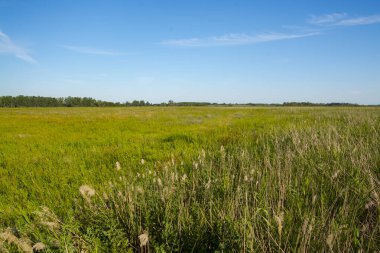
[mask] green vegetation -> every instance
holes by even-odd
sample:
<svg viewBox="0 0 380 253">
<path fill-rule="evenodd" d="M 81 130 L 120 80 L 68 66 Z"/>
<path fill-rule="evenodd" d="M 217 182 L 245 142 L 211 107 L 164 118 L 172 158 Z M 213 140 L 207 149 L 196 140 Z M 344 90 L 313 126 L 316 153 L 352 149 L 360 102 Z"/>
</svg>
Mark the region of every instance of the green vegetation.
<svg viewBox="0 0 380 253">
<path fill-rule="evenodd" d="M 0 109 L 0 252 L 31 252 L 41 248 L 41 252 L 190 252 L 303 252 L 326 251 L 337 252 L 358 251 L 371 252 L 380 251 L 380 109 L 365 107 L 271 107 L 267 108 L 229 107 L 172 107 L 96 108 L 14 108 Z"/>
<path fill-rule="evenodd" d="M 0 96 L 0 107 L 7 107 L 11 108 L 18 107 L 106 107 L 115 107 L 124 105 L 129 106 L 147 106 L 151 104 L 149 102 L 141 101 L 134 101 L 131 103 L 128 102 L 124 104 L 104 101 L 100 100 L 96 100 L 92 98 L 88 97 L 70 97 L 62 98 L 64 97 L 56 98 L 52 97 L 32 96 L 21 96 Z"/>
</svg>

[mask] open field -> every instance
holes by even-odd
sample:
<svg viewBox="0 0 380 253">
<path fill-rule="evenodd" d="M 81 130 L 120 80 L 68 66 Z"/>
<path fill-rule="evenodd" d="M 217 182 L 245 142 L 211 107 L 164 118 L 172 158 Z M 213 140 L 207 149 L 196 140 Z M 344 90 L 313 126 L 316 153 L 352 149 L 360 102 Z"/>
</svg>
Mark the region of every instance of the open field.
<svg viewBox="0 0 380 253">
<path fill-rule="evenodd" d="M 352 107 L 331 108 L 283 107 L 256 108 L 214 107 L 131 107 L 127 108 L 88 108 L 0 109 L 0 252 L 30 251 L 37 242 L 45 243 L 45 252 L 121 252 L 141 250 L 147 252 L 228 252 L 357 251 L 372 252 L 380 249 L 380 108 Z"/>
</svg>

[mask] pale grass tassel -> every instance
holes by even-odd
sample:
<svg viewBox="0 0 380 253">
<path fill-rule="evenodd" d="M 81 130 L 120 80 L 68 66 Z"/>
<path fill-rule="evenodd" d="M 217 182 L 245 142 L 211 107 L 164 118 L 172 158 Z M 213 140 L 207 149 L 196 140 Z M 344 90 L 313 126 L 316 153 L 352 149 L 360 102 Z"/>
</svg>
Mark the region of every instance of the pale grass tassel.
<svg viewBox="0 0 380 253">
<path fill-rule="evenodd" d="M 139 234 L 138 238 L 140 242 L 140 246 L 141 252 L 149 252 L 149 235 L 147 231 L 145 231 L 140 235 Z"/>
</svg>

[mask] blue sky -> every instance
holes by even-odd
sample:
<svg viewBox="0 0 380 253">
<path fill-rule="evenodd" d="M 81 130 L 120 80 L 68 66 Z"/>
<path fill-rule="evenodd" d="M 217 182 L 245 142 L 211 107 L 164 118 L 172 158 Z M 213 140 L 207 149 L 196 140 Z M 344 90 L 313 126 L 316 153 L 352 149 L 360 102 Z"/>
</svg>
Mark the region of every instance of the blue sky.
<svg viewBox="0 0 380 253">
<path fill-rule="evenodd" d="M 348 102 L 366 104 L 380 104 L 380 1 L 367 0 L 359 1 L 303 1 L 295 0 L 239 1 L 235 0 L 201 1 L 172 1 L 144 0 L 128 1 L 65 0 L 59 1 L 37 0 L 0 0 L 0 95 L 90 96 L 98 99 L 123 102 L 138 99 L 152 102 L 185 101 L 281 103 L 288 101 L 333 102 Z"/>
</svg>

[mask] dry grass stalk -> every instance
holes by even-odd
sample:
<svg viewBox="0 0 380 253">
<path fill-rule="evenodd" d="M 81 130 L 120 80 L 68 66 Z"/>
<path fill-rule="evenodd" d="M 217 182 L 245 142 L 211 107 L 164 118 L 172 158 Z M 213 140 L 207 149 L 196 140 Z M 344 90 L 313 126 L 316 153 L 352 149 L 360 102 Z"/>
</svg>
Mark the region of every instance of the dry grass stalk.
<svg viewBox="0 0 380 253">
<path fill-rule="evenodd" d="M 48 228 L 51 231 L 55 231 L 59 229 L 60 227 L 60 222 L 58 218 L 50 209 L 46 207 L 42 207 L 41 210 L 42 211 L 38 211 L 34 212 L 37 216 L 39 219 L 39 223 L 44 226 Z"/>
<path fill-rule="evenodd" d="M 32 247 L 29 240 L 25 238 L 17 238 L 12 232 L 10 228 L 9 228 L 4 231 L 5 232 L 0 233 L 0 239 L 8 243 L 9 244 L 13 244 L 17 246 L 21 252 L 30 253 L 34 252 L 33 251 Z"/>
<path fill-rule="evenodd" d="M 82 196 L 85 200 L 90 201 L 91 197 L 93 197 L 95 194 L 95 189 L 94 189 L 91 187 L 87 185 L 82 185 L 81 187 L 80 185 L 79 191 Z"/>
<path fill-rule="evenodd" d="M 121 166 L 119 161 L 117 161 L 116 164 L 116 170 L 119 171 L 121 170 Z"/>
<path fill-rule="evenodd" d="M 147 231 L 145 231 L 140 235 L 138 236 L 140 243 L 140 247 L 144 247 L 147 246 L 147 245 L 149 241 L 149 235 Z"/>
<path fill-rule="evenodd" d="M 3 245 L 1 241 L 0 242 L 0 253 L 9 253 L 9 252 Z"/>
<path fill-rule="evenodd" d="M 334 237 L 332 233 L 330 234 L 329 235 L 326 240 L 326 242 L 332 252 L 333 248 Z"/>
<path fill-rule="evenodd" d="M 275 219 L 277 223 L 278 227 L 278 232 L 281 238 L 282 234 L 283 223 L 284 217 L 284 212 L 280 212 L 279 214 L 275 216 Z"/>
<path fill-rule="evenodd" d="M 36 243 L 33 247 L 33 251 L 37 251 L 36 252 L 44 250 L 46 247 L 46 245 L 41 242 Z"/>
<path fill-rule="evenodd" d="M 3 233 L 0 233 L 0 240 L 1 238 L 4 242 L 5 241 L 10 244 L 18 240 L 18 238 L 12 233 L 10 229 L 5 230 Z"/>
<path fill-rule="evenodd" d="M 59 229 L 60 226 L 59 223 L 52 221 L 41 221 L 40 224 L 46 227 L 51 231 L 55 231 L 55 230 Z"/>
<path fill-rule="evenodd" d="M 32 253 L 33 251 L 33 249 L 29 241 L 29 240 L 21 238 L 22 239 L 19 239 L 16 245 L 17 245 L 22 252 L 28 253 Z"/>
</svg>

